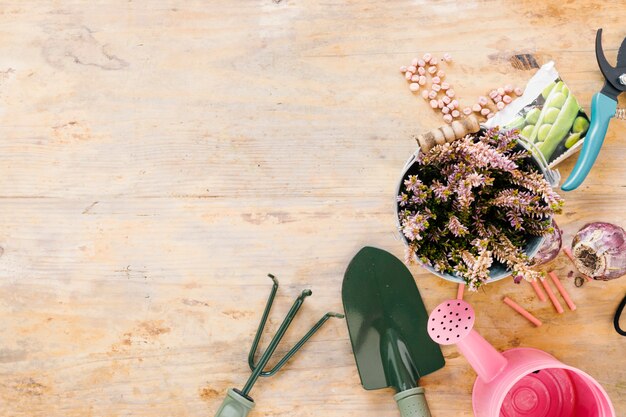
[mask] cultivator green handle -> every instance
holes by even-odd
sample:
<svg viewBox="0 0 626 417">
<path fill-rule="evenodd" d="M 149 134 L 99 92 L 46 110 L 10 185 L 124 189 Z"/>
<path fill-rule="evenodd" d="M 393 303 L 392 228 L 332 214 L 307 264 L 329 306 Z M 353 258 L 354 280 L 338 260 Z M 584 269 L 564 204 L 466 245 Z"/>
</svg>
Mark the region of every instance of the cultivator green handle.
<svg viewBox="0 0 626 417">
<path fill-rule="evenodd" d="M 405 391 L 400 392 L 394 395 L 394 399 L 397 403 L 402 417 L 432 417 L 424 394 L 424 388 L 420 387 L 416 387 Z"/>
<path fill-rule="evenodd" d="M 215 417 L 246 417 L 253 408 L 255 404 L 249 397 L 245 397 L 234 389 L 229 389 L 225 398 L 217 412 Z"/>
</svg>

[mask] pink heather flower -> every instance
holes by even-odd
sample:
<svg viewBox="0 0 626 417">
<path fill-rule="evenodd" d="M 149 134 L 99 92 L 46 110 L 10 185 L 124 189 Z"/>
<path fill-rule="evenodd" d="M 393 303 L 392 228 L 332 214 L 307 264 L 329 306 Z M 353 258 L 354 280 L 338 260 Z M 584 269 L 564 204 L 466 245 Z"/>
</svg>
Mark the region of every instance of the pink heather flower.
<svg viewBox="0 0 626 417">
<path fill-rule="evenodd" d="M 479 139 L 481 141 L 495 147 L 498 151 L 505 151 L 510 150 L 515 147 L 517 138 L 519 137 L 519 131 L 514 129 L 501 131 L 496 128 L 491 128 L 486 131 Z M 527 155 L 528 155 L 528 151 L 524 151 Z"/>
<path fill-rule="evenodd" d="M 405 217 L 402 221 L 402 231 L 406 238 L 410 241 L 420 240 L 424 238 L 421 234 L 428 226 L 428 216 L 418 212 L 416 214 Z"/>
<path fill-rule="evenodd" d="M 466 177 L 466 182 L 467 182 L 473 187 L 477 187 L 481 186 L 485 184 L 485 176 L 482 174 L 478 174 L 480 173 L 473 172 Z"/>
<path fill-rule="evenodd" d="M 416 245 L 410 244 L 405 248 L 405 263 L 408 264 L 414 264 L 418 262 L 418 259 L 416 253 L 418 249 Z"/>
<path fill-rule="evenodd" d="M 541 195 L 545 202 L 554 210 L 559 213 L 564 201 L 561 198 L 554 190 L 547 181 L 543 175 L 535 171 L 533 172 L 526 172 L 516 171 L 511 173 L 513 178 L 511 181 L 512 183 L 522 187 L 536 194 Z"/>
<path fill-rule="evenodd" d="M 454 236 L 458 236 L 457 237 L 466 235 L 469 231 L 467 227 L 462 224 L 456 216 L 451 216 L 448 222 L 447 226 Z"/>
<path fill-rule="evenodd" d="M 458 183 L 454 190 L 457 196 L 457 200 L 462 211 L 463 210 L 467 209 L 475 199 L 475 195 L 472 191 L 472 187 L 469 181 L 463 181 Z"/>
<path fill-rule="evenodd" d="M 437 145 L 431 149 L 428 153 L 423 154 L 420 152 L 421 157 L 419 159 L 419 163 L 422 165 L 435 165 L 443 162 L 444 163 L 450 160 L 456 148 L 453 148 L 453 143 L 448 143 Z"/>
<path fill-rule="evenodd" d="M 524 210 L 524 206 L 532 204 L 536 201 L 535 197 L 532 193 L 521 191 L 514 189 L 508 189 L 506 190 L 500 191 L 492 201 L 492 205 L 499 207 L 504 207 L 516 209 L 520 210 Z"/>
<path fill-rule="evenodd" d="M 520 231 L 524 230 L 523 223 L 523 219 L 519 213 L 514 210 L 511 210 L 506 212 L 506 216 L 510 223 L 512 227 L 516 230 L 520 230 Z"/>
<path fill-rule="evenodd" d="M 415 192 L 423 185 L 422 181 L 420 181 L 416 175 L 410 175 L 404 182 L 406 189 Z"/>
<path fill-rule="evenodd" d="M 438 199 L 444 202 L 448 200 L 448 198 L 451 194 L 451 191 L 450 191 L 448 186 L 446 186 L 439 181 L 435 179 L 432 183 L 431 188 L 436 199 Z"/>
<path fill-rule="evenodd" d="M 402 207 L 406 206 L 409 201 L 409 197 L 406 193 L 402 193 L 398 196 L 397 197 L 397 201 L 401 207 Z"/>
<path fill-rule="evenodd" d="M 469 144 L 464 149 L 464 150 L 476 164 L 476 166 L 481 168 L 490 167 L 508 172 L 515 170 L 518 166 L 506 156 L 498 152 L 497 150 L 482 142 L 473 142 L 469 141 Z"/>
</svg>

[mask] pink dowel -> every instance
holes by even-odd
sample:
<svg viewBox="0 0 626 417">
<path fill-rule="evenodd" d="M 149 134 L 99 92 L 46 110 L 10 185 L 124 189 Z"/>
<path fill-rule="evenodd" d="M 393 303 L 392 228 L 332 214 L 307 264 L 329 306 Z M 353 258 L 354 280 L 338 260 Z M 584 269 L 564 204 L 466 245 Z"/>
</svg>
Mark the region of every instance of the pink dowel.
<svg viewBox="0 0 626 417">
<path fill-rule="evenodd" d="M 553 292 L 551 288 L 546 281 L 547 280 L 540 280 L 540 281 L 557 312 L 560 314 L 564 312 L 563 308 Z"/>
<path fill-rule="evenodd" d="M 462 283 L 458 285 L 457 294 L 457 295 L 456 299 L 461 300 L 463 299 L 464 294 L 465 284 Z"/>
<path fill-rule="evenodd" d="M 551 271 L 550 270 L 549 275 L 560 293 L 563 298 L 568 306 L 572 311 L 576 310 L 576 306 L 571 299 L 569 295 L 554 272 L 555 271 Z"/>
<path fill-rule="evenodd" d="M 542 325 L 542 322 L 526 310 L 520 306 L 518 304 L 508 297 L 506 297 L 502 300 L 513 309 L 532 323 L 536 326 L 538 327 Z"/>
<path fill-rule="evenodd" d="M 530 281 L 530 283 L 538 297 L 540 301 L 545 302 L 546 300 L 545 295 L 539 286 L 536 280 L 532 280 L 534 281 Z"/>
</svg>

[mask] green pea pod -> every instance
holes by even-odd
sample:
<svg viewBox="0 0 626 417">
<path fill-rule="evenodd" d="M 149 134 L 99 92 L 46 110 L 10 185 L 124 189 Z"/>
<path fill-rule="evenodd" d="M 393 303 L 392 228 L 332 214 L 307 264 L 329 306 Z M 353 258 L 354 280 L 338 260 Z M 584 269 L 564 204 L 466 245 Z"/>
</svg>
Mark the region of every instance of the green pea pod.
<svg viewBox="0 0 626 417">
<path fill-rule="evenodd" d="M 528 138 L 530 142 L 534 142 L 537 140 L 537 136 L 539 127 L 543 124 L 543 120 L 546 114 L 550 108 L 555 107 L 559 108 L 562 106 L 553 106 L 552 104 L 556 96 L 556 102 L 561 100 L 560 94 L 563 87 L 563 82 L 559 81 L 552 90 L 549 95 L 545 102 L 537 123 L 536 123 L 532 133 Z"/>
<path fill-rule="evenodd" d="M 546 86 L 542 92 L 542 97 L 546 100 L 553 89 L 557 83 L 555 82 L 551 82 L 547 87 Z"/>
<path fill-rule="evenodd" d="M 535 107 L 528 111 L 528 112 L 525 117 L 525 122 L 528 124 L 534 125 L 538 122 L 541 111 L 539 108 Z"/>
<path fill-rule="evenodd" d="M 566 149 L 570 149 L 573 145 L 579 141 L 581 137 L 581 133 L 572 133 L 566 140 L 564 145 Z"/>
<path fill-rule="evenodd" d="M 560 113 L 545 139 L 539 148 L 548 163 L 553 152 L 568 132 L 569 132 L 580 109 L 579 105 L 573 94 L 570 94 L 562 108 Z"/>
<path fill-rule="evenodd" d="M 525 121 L 524 117 L 520 116 L 519 116 L 511 122 L 504 127 L 507 129 L 520 129 L 524 126 L 525 122 Z"/>
<path fill-rule="evenodd" d="M 527 125 L 521 130 L 520 135 L 527 139 L 529 139 L 530 136 L 535 126 L 531 124 L 530 124 L 528 125 Z"/>
<path fill-rule="evenodd" d="M 547 137 L 553 126 L 553 125 L 549 123 L 545 123 L 539 128 L 537 136 L 537 140 L 543 142 Z"/>
<path fill-rule="evenodd" d="M 546 123 L 553 124 L 556 120 L 560 112 L 560 108 L 552 107 L 546 113 L 544 119 L 544 123 Z"/>
</svg>

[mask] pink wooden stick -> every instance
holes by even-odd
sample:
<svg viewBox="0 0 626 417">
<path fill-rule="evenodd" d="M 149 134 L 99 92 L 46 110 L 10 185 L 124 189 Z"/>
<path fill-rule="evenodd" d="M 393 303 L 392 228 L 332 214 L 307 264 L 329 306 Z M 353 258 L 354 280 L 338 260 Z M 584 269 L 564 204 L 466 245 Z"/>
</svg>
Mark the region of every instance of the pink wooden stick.
<svg viewBox="0 0 626 417">
<path fill-rule="evenodd" d="M 540 301 L 545 302 L 546 300 L 545 295 L 539 286 L 536 280 L 532 280 L 534 281 L 530 281 L 530 283 L 537 295 Z"/>
<path fill-rule="evenodd" d="M 532 323 L 536 326 L 538 327 L 542 325 L 542 322 L 538 319 L 511 299 L 508 297 L 504 297 L 503 301 L 513 309 Z"/>
<path fill-rule="evenodd" d="M 558 300 L 554 294 L 551 288 L 546 281 L 546 280 L 541 279 L 540 281 L 557 312 L 560 314 L 564 312 L 563 308 Z"/>
<path fill-rule="evenodd" d="M 462 300 L 464 295 L 465 284 L 462 283 L 458 285 L 457 293 L 457 297 L 455 297 L 459 300 Z"/>
<path fill-rule="evenodd" d="M 568 306 L 572 311 L 576 310 L 576 306 L 571 299 L 569 295 L 554 272 L 555 271 L 551 271 L 550 270 L 549 275 L 560 293 L 563 298 Z"/>
<path fill-rule="evenodd" d="M 566 247 L 563 247 L 563 251 L 570 260 L 574 265 L 576 268 L 576 266 L 573 255 L 570 249 Z M 592 281 L 592 278 L 584 274 L 580 273 L 587 281 Z"/>
</svg>

